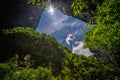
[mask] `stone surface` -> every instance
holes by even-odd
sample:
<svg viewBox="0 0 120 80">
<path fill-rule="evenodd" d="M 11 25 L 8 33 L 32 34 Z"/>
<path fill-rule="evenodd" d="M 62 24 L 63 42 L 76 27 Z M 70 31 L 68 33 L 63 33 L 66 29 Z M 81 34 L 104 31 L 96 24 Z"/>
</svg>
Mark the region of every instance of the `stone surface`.
<svg viewBox="0 0 120 80">
<path fill-rule="evenodd" d="M 3 10 L 0 13 L 0 28 L 10 28 L 16 26 L 22 26 L 26 27 L 29 26 L 35 29 L 36 29 L 40 18 L 42 13 L 44 10 L 44 8 L 40 6 L 39 7 L 34 5 L 27 4 L 26 0 L 1 0 L 0 3 L 0 10 Z M 60 9 L 64 14 L 68 15 L 73 16 L 73 13 L 73 12 L 70 6 L 71 6 L 71 4 L 73 0 L 52 0 L 51 2 L 54 6 L 55 7 Z M 90 11 L 83 11 L 85 12 L 81 12 L 81 14 L 77 16 L 74 16 L 75 17 L 84 21 L 87 22 L 91 20 L 94 20 L 93 15 L 91 15 Z M 47 2 L 49 1 L 45 0 L 45 3 L 49 3 Z"/>
<path fill-rule="evenodd" d="M 1 0 L 0 3 L 0 10 L 2 10 L 0 13 L 0 28 L 9 28 L 17 26 L 22 26 L 26 27 L 29 26 L 35 28 L 37 27 L 40 17 L 43 11 L 43 8 L 36 6 L 32 5 L 28 5 L 26 1 L 24 0 Z"/>
</svg>

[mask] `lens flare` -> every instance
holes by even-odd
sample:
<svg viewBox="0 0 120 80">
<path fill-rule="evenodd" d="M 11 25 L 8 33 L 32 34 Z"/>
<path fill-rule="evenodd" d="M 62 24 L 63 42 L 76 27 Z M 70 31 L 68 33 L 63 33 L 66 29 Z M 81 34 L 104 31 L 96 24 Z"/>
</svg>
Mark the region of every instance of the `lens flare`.
<svg viewBox="0 0 120 80">
<path fill-rule="evenodd" d="M 54 9 L 52 5 L 50 4 L 48 8 L 48 12 L 52 15 L 54 13 Z"/>
</svg>

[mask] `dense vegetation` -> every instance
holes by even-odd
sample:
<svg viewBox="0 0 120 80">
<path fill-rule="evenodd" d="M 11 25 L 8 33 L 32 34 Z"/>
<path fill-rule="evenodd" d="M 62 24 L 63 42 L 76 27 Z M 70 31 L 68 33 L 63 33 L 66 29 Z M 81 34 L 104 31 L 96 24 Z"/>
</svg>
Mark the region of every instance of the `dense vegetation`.
<svg viewBox="0 0 120 80">
<path fill-rule="evenodd" d="M 93 26 L 88 26 L 88 28 L 86 30 L 84 39 L 85 45 L 85 46 L 90 48 L 95 54 L 100 55 L 110 61 L 117 65 L 119 68 L 120 66 L 120 35 L 120 8 L 119 4 L 120 6 L 120 1 L 118 0 L 74 0 L 71 6 L 73 9 L 73 11 L 74 15 L 78 15 L 83 11 L 89 10 L 91 14 L 92 13 L 95 17 L 96 22 L 95 24 L 91 24 L 95 22 L 93 22 L 87 23 L 90 24 L 95 25 Z"/>
<path fill-rule="evenodd" d="M 17 55 L 13 58 L 9 60 L 9 61 L 5 63 L 1 63 L 0 66 L 0 79 L 3 80 L 17 80 L 21 79 L 26 80 L 120 80 L 120 72 L 119 68 L 117 68 L 113 65 L 108 63 L 104 60 L 101 58 L 90 57 L 86 57 L 82 55 L 72 54 L 66 54 L 66 56 L 63 63 L 61 73 L 59 75 L 55 76 L 51 69 L 52 69 L 51 67 L 49 68 L 38 66 L 37 68 L 21 67 L 22 62 L 20 63 L 18 59 L 19 57 Z"/>
<path fill-rule="evenodd" d="M 86 57 L 82 55 L 73 54 L 65 47 L 59 44 L 54 37 L 46 35 L 47 34 L 40 34 L 32 29 L 30 28 L 16 27 L 12 29 L 7 29 L 3 30 L 3 34 L 4 36 L 1 41 L 5 40 L 6 44 L 4 42 L 0 42 L 5 45 L 3 46 L 2 47 L 3 51 L 2 49 L 0 68 L 0 78 L 3 80 L 16 80 L 20 79 L 29 80 L 97 80 L 95 79 L 102 80 L 107 80 L 105 79 L 111 80 L 120 79 L 119 73 L 120 75 L 120 69 L 118 68 L 113 64 L 109 63 L 102 58 L 97 58 L 92 56 L 88 57 Z"/>
<path fill-rule="evenodd" d="M 90 48 L 94 50 L 96 49 L 104 51 L 104 53 L 108 55 L 111 61 L 113 62 L 120 67 L 120 63 L 119 65 L 120 61 L 120 8 L 119 4 L 120 6 L 120 1 L 118 0 L 106 0 L 102 6 L 98 6 L 97 10 L 96 15 L 97 26 L 94 27 L 89 29 L 89 31 L 85 33 L 86 37 L 85 35 L 85 45 Z"/>
<path fill-rule="evenodd" d="M 48 66 L 54 67 L 55 71 L 57 68 L 57 67 L 61 67 L 60 64 L 61 66 L 61 61 L 64 57 L 65 56 L 65 52 L 69 52 L 69 50 L 58 43 L 58 42 L 55 38 L 51 36 L 47 36 L 47 35 L 43 33 L 44 34 L 39 34 L 39 33 L 30 28 L 16 27 L 12 29 L 9 29 L 3 30 L 3 35 L 5 36 L 1 38 L 1 46 L 2 44 L 1 48 L 2 48 L 0 56 L 1 61 L 7 60 L 8 59 L 12 57 L 16 54 L 19 54 L 21 60 L 25 60 L 29 62 L 31 66 L 34 66 L 35 67 L 39 65 L 44 66 L 50 67 Z"/>
<path fill-rule="evenodd" d="M 20 62 L 22 63 L 19 62 L 19 57 L 17 55 L 11 59 L 7 62 L 5 63 L 1 63 L 0 66 L 0 78 L 3 80 L 17 80 L 21 79 L 26 80 L 119 80 L 120 78 L 120 69 L 115 67 L 114 65 L 110 64 L 103 59 L 101 58 L 90 57 L 86 57 L 82 55 L 81 55 L 66 53 L 66 57 L 64 59 L 61 72 L 59 75 L 55 76 L 53 72 L 51 67 L 48 68 L 39 66 L 37 68 L 23 67 L 19 66 L 24 63 Z"/>
<path fill-rule="evenodd" d="M 60 44 L 54 37 L 50 36 L 47 35 L 43 33 L 41 34 L 28 27 L 26 28 L 20 27 L 16 27 L 12 29 L 4 29 L 0 30 L 0 80 L 120 80 L 120 52 L 119 54 L 120 48 L 120 16 L 120 1 L 118 0 L 104 0 L 100 1 L 94 0 L 74 0 L 72 5 L 70 6 L 73 8 L 75 15 L 79 14 L 82 11 L 87 9 L 91 9 L 91 13 L 95 14 L 96 24 L 91 24 L 94 26 L 88 26 L 85 32 L 85 36 L 84 40 L 85 46 L 89 48 L 93 51 L 95 55 L 93 56 L 86 57 L 86 56 L 76 54 L 72 54 L 68 49 Z M 28 0 L 31 1 L 36 1 L 34 0 Z M 37 2 L 33 2 L 33 4 L 35 3 Z M 91 6 L 93 5 L 94 7 Z"/>
</svg>

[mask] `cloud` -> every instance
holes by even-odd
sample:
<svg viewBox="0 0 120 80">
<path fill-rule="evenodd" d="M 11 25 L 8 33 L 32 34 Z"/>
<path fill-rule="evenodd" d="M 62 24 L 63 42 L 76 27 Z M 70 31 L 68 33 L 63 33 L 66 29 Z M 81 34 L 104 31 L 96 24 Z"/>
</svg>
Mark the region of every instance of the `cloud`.
<svg viewBox="0 0 120 80">
<path fill-rule="evenodd" d="M 74 47 L 73 46 L 72 52 L 78 54 L 82 54 L 86 56 L 89 56 L 94 54 L 90 52 L 89 48 L 84 48 L 84 43 L 81 41 L 80 41 L 78 46 Z"/>
<path fill-rule="evenodd" d="M 72 50 L 73 53 L 82 54 L 83 54 L 87 56 L 92 55 L 92 54 L 88 48 L 84 48 L 83 45 L 84 47 L 84 43 L 80 41 L 84 40 L 83 39 L 83 29 L 84 29 L 86 25 L 85 22 L 82 21 L 74 18 L 70 16 L 65 15 L 58 9 L 56 9 L 52 15 L 48 14 L 46 10 L 44 11 L 42 15 L 38 26 L 36 30 L 36 31 L 41 32 L 42 32 L 46 33 L 50 35 L 54 35 L 59 41 L 60 42 L 64 45 L 65 45 L 71 50 Z"/>
<path fill-rule="evenodd" d="M 49 28 L 51 28 L 51 31 L 50 33 L 52 33 L 56 31 L 57 30 L 58 30 L 62 29 L 65 25 L 64 21 L 68 19 L 68 16 L 67 16 L 63 14 L 59 11 L 57 12 L 55 12 L 57 13 L 50 17 L 49 15 L 50 21 L 50 23 Z M 49 30 L 50 30 L 50 29 L 49 29 Z"/>
<path fill-rule="evenodd" d="M 72 43 L 75 38 L 73 34 L 68 34 L 66 40 L 66 42 L 69 46 L 71 43 L 71 41 Z"/>
</svg>

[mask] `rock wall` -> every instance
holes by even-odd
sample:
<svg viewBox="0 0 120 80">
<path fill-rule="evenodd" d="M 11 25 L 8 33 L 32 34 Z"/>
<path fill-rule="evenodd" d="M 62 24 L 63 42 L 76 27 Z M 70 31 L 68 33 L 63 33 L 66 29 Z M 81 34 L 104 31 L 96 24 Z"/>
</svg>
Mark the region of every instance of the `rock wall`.
<svg viewBox="0 0 120 80">
<path fill-rule="evenodd" d="M 0 1 L 0 8 L 1 8 L 0 10 L 2 10 L 0 13 L 0 28 L 9 28 L 17 26 L 22 26 L 26 27 L 29 26 L 34 28 L 35 29 L 38 24 L 40 17 L 43 11 L 44 10 L 40 7 L 32 5 L 28 5 L 26 1 L 24 0 L 4 0 Z"/>
<path fill-rule="evenodd" d="M 73 11 L 71 7 L 71 5 L 74 0 L 53 0 L 53 2 L 52 3 L 56 6 L 54 7 L 58 7 L 64 14 L 71 16 L 75 17 L 86 22 L 92 21 L 95 22 L 95 20 L 94 15 L 92 15 L 90 10 L 86 10 L 82 11 L 79 15 L 75 16 L 74 16 Z"/>
<path fill-rule="evenodd" d="M 27 4 L 26 0 L 1 0 L 0 3 L 0 10 L 3 10 L 0 13 L 0 28 L 9 28 L 17 26 L 25 26 L 23 27 L 29 26 L 35 29 L 36 29 L 37 26 L 41 15 L 44 9 L 44 7 L 43 9 L 40 5 L 39 7 L 34 5 Z M 87 11 L 81 12 L 81 14 L 77 16 L 75 16 L 73 15 L 73 11 L 70 6 L 71 6 L 71 4 L 73 0 L 52 0 L 51 2 L 55 7 L 60 9 L 64 14 L 76 17 L 77 18 L 83 20 L 87 22 L 93 19 L 94 19 L 89 10 Z M 45 0 L 46 2 L 48 1 L 46 0 Z"/>
</svg>

